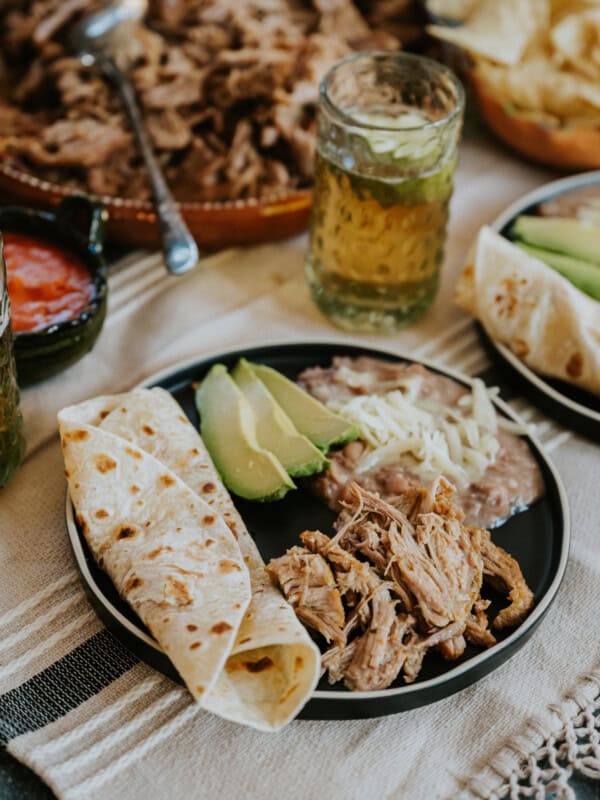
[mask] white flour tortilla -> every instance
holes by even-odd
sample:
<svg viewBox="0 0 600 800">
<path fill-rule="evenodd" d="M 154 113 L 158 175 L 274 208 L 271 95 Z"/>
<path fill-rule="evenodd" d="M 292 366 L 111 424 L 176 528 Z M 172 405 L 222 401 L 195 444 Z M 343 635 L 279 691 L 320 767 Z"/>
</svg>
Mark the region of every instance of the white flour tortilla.
<svg viewBox="0 0 600 800">
<path fill-rule="evenodd" d="M 580 291 L 565 278 L 542 262 L 521 250 L 488 227 L 483 227 L 479 233 L 474 263 L 465 266 L 456 288 L 455 299 L 460 306 L 479 319 L 490 336 L 506 345 L 531 368 L 543 374 L 558 378 L 600 395 L 600 303 Z"/>
<path fill-rule="evenodd" d="M 318 680 L 320 669 L 319 651 L 287 602 L 270 581 L 258 550 L 221 481 L 197 431 L 186 418 L 178 404 L 167 391 L 157 389 L 139 390 L 124 395 L 100 398 L 96 402 L 97 423 L 104 430 L 136 445 L 153 456 L 179 476 L 196 494 L 221 515 L 235 536 L 250 574 L 252 598 L 224 668 L 201 702 L 204 707 L 226 718 L 264 730 L 277 730 L 295 716 L 308 699 Z"/>
<path fill-rule="evenodd" d="M 79 524 L 96 561 L 109 575 L 121 595 L 133 608 L 171 659 L 194 697 L 200 701 L 213 687 L 227 660 L 250 599 L 249 576 L 237 543 L 224 521 L 176 475 L 157 459 L 121 438 L 97 427 L 97 400 L 60 411 L 59 423 L 66 473 Z"/>
</svg>

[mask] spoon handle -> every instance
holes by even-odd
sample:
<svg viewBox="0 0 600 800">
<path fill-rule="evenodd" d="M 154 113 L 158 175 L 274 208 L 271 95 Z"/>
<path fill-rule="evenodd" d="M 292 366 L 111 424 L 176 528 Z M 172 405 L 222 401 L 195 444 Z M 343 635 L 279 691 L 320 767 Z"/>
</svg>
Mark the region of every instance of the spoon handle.
<svg viewBox="0 0 600 800">
<path fill-rule="evenodd" d="M 199 256 L 198 248 L 186 225 L 183 220 L 154 153 L 148 130 L 129 77 L 109 58 L 102 58 L 99 65 L 107 77 L 113 82 L 120 94 L 128 117 L 134 132 L 148 172 L 160 228 L 164 255 L 167 268 L 171 274 L 180 275 L 192 269 L 197 263 Z"/>
</svg>

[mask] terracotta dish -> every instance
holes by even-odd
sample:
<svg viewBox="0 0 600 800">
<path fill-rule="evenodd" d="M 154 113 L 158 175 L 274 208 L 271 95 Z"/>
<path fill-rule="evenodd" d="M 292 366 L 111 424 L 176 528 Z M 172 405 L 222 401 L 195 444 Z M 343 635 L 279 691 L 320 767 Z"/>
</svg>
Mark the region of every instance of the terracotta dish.
<svg viewBox="0 0 600 800">
<path fill-rule="evenodd" d="M 302 232 L 308 224 L 311 193 L 308 189 L 287 192 L 259 200 L 253 199 L 208 203 L 185 202 L 180 204 L 181 211 L 194 237 L 202 248 L 211 249 L 283 239 Z M 159 247 L 158 227 L 151 202 L 111 197 L 92 198 L 103 204 L 109 213 L 108 236 L 112 241 L 134 247 Z M 10 198 L 12 203 L 19 202 L 37 207 L 51 207 L 66 197 L 81 193 L 36 178 L 7 165 L 0 165 L 0 197 Z"/>
<path fill-rule="evenodd" d="M 560 169 L 571 170 L 596 169 L 600 167 L 600 128 L 589 128 L 579 127 L 554 129 L 543 125 L 526 115 L 508 113 L 500 101 L 488 93 L 487 89 L 474 70 L 469 70 L 468 75 L 471 87 L 481 115 L 491 130 L 510 147 L 531 159 Z"/>
</svg>

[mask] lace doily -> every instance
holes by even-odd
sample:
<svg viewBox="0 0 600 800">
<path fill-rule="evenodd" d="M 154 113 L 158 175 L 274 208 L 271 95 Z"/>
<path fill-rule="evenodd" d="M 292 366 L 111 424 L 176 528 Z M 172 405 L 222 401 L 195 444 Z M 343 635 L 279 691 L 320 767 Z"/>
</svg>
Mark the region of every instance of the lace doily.
<svg viewBox="0 0 600 800">
<path fill-rule="evenodd" d="M 507 745 L 494 759 L 486 776 L 479 776 L 471 781 L 465 796 L 481 798 L 487 800 L 544 800 L 550 796 L 558 800 L 576 800 L 575 792 L 569 783 L 571 778 L 577 774 L 600 782 L 600 669 L 584 678 L 578 688 L 560 705 L 550 706 L 548 710 L 553 724 L 539 720 L 530 722 L 528 731 L 525 735 Z M 526 743 L 533 739 L 537 739 L 540 744 L 532 749 L 526 750 Z"/>
</svg>

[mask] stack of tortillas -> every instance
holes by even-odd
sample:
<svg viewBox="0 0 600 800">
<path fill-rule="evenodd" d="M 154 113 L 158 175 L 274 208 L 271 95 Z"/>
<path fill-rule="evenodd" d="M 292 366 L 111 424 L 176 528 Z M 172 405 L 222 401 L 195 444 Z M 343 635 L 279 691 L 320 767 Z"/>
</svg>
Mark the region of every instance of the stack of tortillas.
<svg viewBox="0 0 600 800">
<path fill-rule="evenodd" d="M 320 673 L 320 652 L 278 590 L 271 584 L 256 546 L 222 484 L 199 435 L 170 394 L 158 388 L 102 397 L 60 411 L 59 424 L 69 489 L 79 525 L 98 564 L 108 573 L 122 597 L 131 605 L 178 670 L 193 696 L 207 709 L 226 718 L 264 730 L 278 730 L 298 713 L 313 691 Z"/>
</svg>

